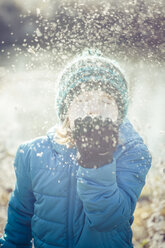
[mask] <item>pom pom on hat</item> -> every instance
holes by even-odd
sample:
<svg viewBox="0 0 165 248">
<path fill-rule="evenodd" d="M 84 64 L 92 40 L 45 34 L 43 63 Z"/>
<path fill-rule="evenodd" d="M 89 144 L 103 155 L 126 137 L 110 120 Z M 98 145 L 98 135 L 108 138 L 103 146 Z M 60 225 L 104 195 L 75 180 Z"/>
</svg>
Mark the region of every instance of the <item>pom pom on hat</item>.
<svg viewBox="0 0 165 248">
<path fill-rule="evenodd" d="M 60 76 L 59 80 L 58 91 L 56 97 L 56 107 L 59 120 L 62 122 L 65 120 L 68 109 L 75 96 L 78 96 L 81 92 L 85 91 L 96 90 L 98 89 L 104 91 L 115 99 L 118 106 L 119 113 L 117 121 L 119 125 L 123 120 L 127 113 L 128 105 L 128 94 L 127 83 L 121 71 L 118 67 L 114 61 L 112 61 L 108 58 L 104 57 L 101 51 L 97 49 L 91 48 L 85 48 L 81 55 L 75 57 L 75 59 L 65 67 Z"/>
<path fill-rule="evenodd" d="M 83 57 L 90 56 L 102 56 L 103 55 L 101 51 L 99 49 L 91 48 L 85 48 L 82 53 L 82 57 L 85 56 Z"/>
</svg>

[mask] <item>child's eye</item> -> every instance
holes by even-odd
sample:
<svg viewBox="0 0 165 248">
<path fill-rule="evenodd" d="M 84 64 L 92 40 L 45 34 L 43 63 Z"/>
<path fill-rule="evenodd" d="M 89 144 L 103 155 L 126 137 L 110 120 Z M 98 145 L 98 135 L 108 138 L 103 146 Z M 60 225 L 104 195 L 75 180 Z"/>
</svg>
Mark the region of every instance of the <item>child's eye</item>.
<svg viewBox="0 0 165 248">
<path fill-rule="evenodd" d="M 111 105 L 110 104 L 110 103 L 105 101 L 101 101 L 105 104 Z"/>
<path fill-rule="evenodd" d="M 82 100 L 78 100 L 77 103 L 82 103 Z"/>
</svg>

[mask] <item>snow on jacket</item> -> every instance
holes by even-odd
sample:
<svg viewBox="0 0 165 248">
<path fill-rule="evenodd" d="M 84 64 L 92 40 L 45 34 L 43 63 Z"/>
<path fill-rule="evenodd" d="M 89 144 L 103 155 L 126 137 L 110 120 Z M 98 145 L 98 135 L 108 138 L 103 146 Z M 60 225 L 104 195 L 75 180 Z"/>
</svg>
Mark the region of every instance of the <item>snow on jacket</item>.
<svg viewBox="0 0 165 248">
<path fill-rule="evenodd" d="M 119 130 L 119 143 L 114 154 L 113 162 L 97 169 L 94 168 L 90 169 L 79 166 L 76 160 L 76 148 L 66 148 L 66 146 L 57 144 L 53 139 L 55 132 L 55 126 L 50 130 L 46 136 L 40 137 L 20 145 L 17 151 L 14 164 L 17 180 L 15 189 L 10 197 L 8 211 L 8 219 L 3 236 L 0 240 L 1 247 L 6 248 L 28 248 L 32 247 L 32 238 L 34 238 L 34 244 L 36 248 L 55 248 L 59 247 L 76 248 L 129 248 L 133 247 L 131 225 L 133 221 L 133 215 L 138 198 L 145 183 L 146 175 L 151 165 L 151 156 L 145 144 L 128 119 L 125 119 Z"/>
</svg>

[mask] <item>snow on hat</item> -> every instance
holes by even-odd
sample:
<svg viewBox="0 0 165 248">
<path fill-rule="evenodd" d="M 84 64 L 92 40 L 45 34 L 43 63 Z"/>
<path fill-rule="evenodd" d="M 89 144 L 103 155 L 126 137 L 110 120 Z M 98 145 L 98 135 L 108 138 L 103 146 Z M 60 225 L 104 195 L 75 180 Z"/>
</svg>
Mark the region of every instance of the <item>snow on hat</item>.
<svg viewBox="0 0 165 248">
<path fill-rule="evenodd" d="M 62 122 L 65 120 L 67 113 L 69 107 L 75 96 L 77 96 L 84 91 L 89 91 L 93 89 L 95 90 L 99 89 L 105 92 L 116 100 L 119 112 L 117 122 L 120 124 L 126 115 L 128 107 L 128 94 L 127 83 L 122 73 L 116 65 L 109 58 L 103 57 L 101 52 L 99 50 L 91 49 L 86 49 L 81 55 L 76 57 L 71 63 L 69 63 L 61 74 L 59 80 L 58 91 L 56 97 L 56 106 L 58 118 Z"/>
</svg>

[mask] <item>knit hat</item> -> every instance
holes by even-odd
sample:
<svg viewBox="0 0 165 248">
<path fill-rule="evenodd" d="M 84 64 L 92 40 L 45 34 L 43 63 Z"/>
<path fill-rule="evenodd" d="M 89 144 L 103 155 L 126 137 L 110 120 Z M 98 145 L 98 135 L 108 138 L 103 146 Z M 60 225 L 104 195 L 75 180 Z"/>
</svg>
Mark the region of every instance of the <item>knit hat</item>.
<svg viewBox="0 0 165 248">
<path fill-rule="evenodd" d="M 118 108 L 118 116 L 117 123 L 120 125 L 126 115 L 128 107 L 128 98 L 127 83 L 122 73 L 114 63 L 108 58 L 103 57 L 101 52 L 99 50 L 91 49 L 85 49 L 82 55 L 78 56 L 70 63 L 66 67 L 59 77 L 59 81 L 58 90 L 56 97 L 56 106 L 58 118 L 62 122 L 64 121 L 69 107 L 74 98 L 84 91 L 96 90 L 98 89 L 103 91 L 115 98 Z"/>
</svg>

